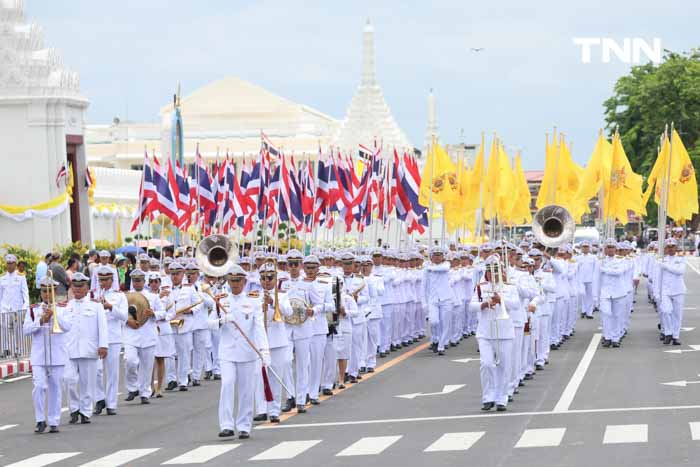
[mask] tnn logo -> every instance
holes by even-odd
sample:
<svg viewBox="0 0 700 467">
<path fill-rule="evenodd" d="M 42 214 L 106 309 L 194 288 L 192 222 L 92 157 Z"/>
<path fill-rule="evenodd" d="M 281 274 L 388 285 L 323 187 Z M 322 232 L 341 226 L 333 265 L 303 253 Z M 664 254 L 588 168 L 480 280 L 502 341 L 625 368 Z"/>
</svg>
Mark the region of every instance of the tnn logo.
<svg viewBox="0 0 700 467">
<path fill-rule="evenodd" d="M 654 38 L 651 43 L 641 38 L 624 38 L 621 45 L 613 39 L 609 38 L 573 38 L 574 44 L 581 46 L 581 59 L 582 63 L 591 63 L 593 47 L 600 46 L 601 52 L 601 61 L 604 63 L 610 63 L 612 54 L 620 61 L 627 64 L 640 64 L 642 52 L 651 62 L 656 64 L 660 63 L 662 58 L 662 53 L 661 40 L 658 38 Z"/>
</svg>

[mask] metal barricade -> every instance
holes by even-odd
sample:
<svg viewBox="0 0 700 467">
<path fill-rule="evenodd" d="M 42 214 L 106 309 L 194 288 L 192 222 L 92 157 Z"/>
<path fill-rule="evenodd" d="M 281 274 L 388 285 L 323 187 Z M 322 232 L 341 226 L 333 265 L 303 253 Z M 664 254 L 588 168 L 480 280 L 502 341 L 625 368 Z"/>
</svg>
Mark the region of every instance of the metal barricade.
<svg viewBox="0 0 700 467">
<path fill-rule="evenodd" d="M 25 314 L 25 310 L 7 311 L 0 312 L 0 360 L 5 359 L 18 359 L 29 357 L 31 350 L 31 336 L 23 336 L 23 323 Z"/>
</svg>

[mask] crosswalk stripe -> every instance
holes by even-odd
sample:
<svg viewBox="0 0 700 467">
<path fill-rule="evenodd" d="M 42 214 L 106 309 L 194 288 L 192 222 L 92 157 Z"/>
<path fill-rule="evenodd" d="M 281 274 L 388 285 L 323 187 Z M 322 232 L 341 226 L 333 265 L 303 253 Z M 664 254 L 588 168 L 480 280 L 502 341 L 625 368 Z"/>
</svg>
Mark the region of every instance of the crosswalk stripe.
<svg viewBox="0 0 700 467">
<path fill-rule="evenodd" d="M 691 432 L 691 436 L 692 440 L 700 440 L 700 422 L 689 422 L 689 424 Z"/>
<path fill-rule="evenodd" d="M 347 456 L 370 455 L 374 455 L 379 454 L 403 437 L 399 435 L 397 436 L 363 437 L 337 454 L 335 456 Z"/>
<path fill-rule="evenodd" d="M 15 424 L 11 424 L 9 425 L 4 425 L 0 426 L 0 431 L 2 431 L 13 428 L 19 425 Z"/>
<path fill-rule="evenodd" d="M 163 463 L 162 465 L 183 464 L 197 464 L 205 463 L 214 458 L 232 450 L 241 445 L 239 444 L 229 444 L 225 445 L 204 445 L 178 456 Z"/>
<path fill-rule="evenodd" d="M 321 440 L 307 440 L 305 441 L 288 441 L 282 442 L 271 448 L 251 458 L 250 460 L 278 460 L 291 459 L 311 448 L 321 442 Z"/>
<path fill-rule="evenodd" d="M 425 452 L 458 451 L 465 451 L 472 447 L 486 432 L 457 432 L 455 433 L 447 433 L 443 435 L 423 451 Z"/>
<path fill-rule="evenodd" d="M 65 452 L 61 453 L 48 453 L 42 454 L 11 464 L 5 467 L 41 467 L 64 460 L 77 455 L 81 454 L 81 452 Z"/>
<path fill-rule="evenodd" d="M 141 457 L 145 456 L 159 450 L 159 448 L 149 448 L 147 449 L 135 449 L 121 450 L 107 456 L 103 457 L 82 465 L 81 467 L 116 467 L 121 466 Z"/>
<path fill-rule="evenodd" d="M 640 443 L 646 443 L 648 440 L 648 425 L 644 424 L 632 424 L 630 425 L 607 425 L 604 436 L 603 444 Z"/>
<path fill-rule="evenodd" d="M 517 443 L 516 443 L 515 448 L 543 447 L 550 447 L 559 446 L 567 428 L 548 428 L 546 429 L 529 429 L 525 430 Z"/>
</svg>

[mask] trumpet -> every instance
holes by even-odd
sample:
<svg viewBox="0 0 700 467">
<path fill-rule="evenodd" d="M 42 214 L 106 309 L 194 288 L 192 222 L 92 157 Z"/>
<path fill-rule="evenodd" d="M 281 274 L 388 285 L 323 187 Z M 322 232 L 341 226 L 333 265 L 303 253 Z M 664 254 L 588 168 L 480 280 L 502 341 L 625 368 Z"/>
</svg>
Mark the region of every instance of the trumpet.
<svg viewBox="0 0 700 467">
<path fill-rule="evenodd" d="M 58 319 L 57 315 L 56 304 L 55 287 L 52 285 L 50 289 L 50 307 L 52 314 L 53 322 L 52 324 L 51 333 L 55 334 L 59 334 L 65 332 L 61 328 Z M 48 272 L 51 280 L 53 281 L 53 273 L 50 269 Z"/>
</svg>

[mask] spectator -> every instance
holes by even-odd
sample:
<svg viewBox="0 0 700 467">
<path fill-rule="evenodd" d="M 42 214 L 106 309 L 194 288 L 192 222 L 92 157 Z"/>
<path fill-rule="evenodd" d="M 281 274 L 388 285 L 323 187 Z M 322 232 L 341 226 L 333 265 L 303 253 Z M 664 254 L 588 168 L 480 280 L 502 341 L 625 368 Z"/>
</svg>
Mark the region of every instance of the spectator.
<svg viewBox="0 0 700 467">
<path fill-rule="evenodd" d="M 91 278 L 93 277 L 94 268 L 98 265 L 98 252 L 95 250 L 89 250 L 85 267 L 83 273 L 87 276 Z"/>
<path fill-rule="evenodd" d="M 38 263 L 36 271 L 35 279 L 35 284 L 36 288 L 40 288 L 39 284 L 42 278 L 46 276 L 48 265 L 52 256 L 51 253 L 47 253 L 43 259 Z"/>
<path fill-rule="evenodd" d="M 50 262 L 48 265 L 48 271 L 52 272 L 54 281 L 58 282 L 55 291 L 56 295 L 62 297 L 66 297 L 70 286 L 70 280 L 66 271 L 59 261 L 61 256 L 57 251 L 51 254 Z"/>
<path fill-rule="evenodd" d="M 26 276 L 26 272 L 27 264 L 25 261 L 21 260 L 20 260 L 17 265 L 17 270 L 18 274 L 23 275 L 21 276 Z"/>
<path fill-rule="evenodd" d="M 78 260 L 74 258 L 71 258 L 68 260 L 66 272 L 69 279 L 72 283 L 73 275 L 80 270 L 79 269 L 80 264 Z"/>
</svg>

